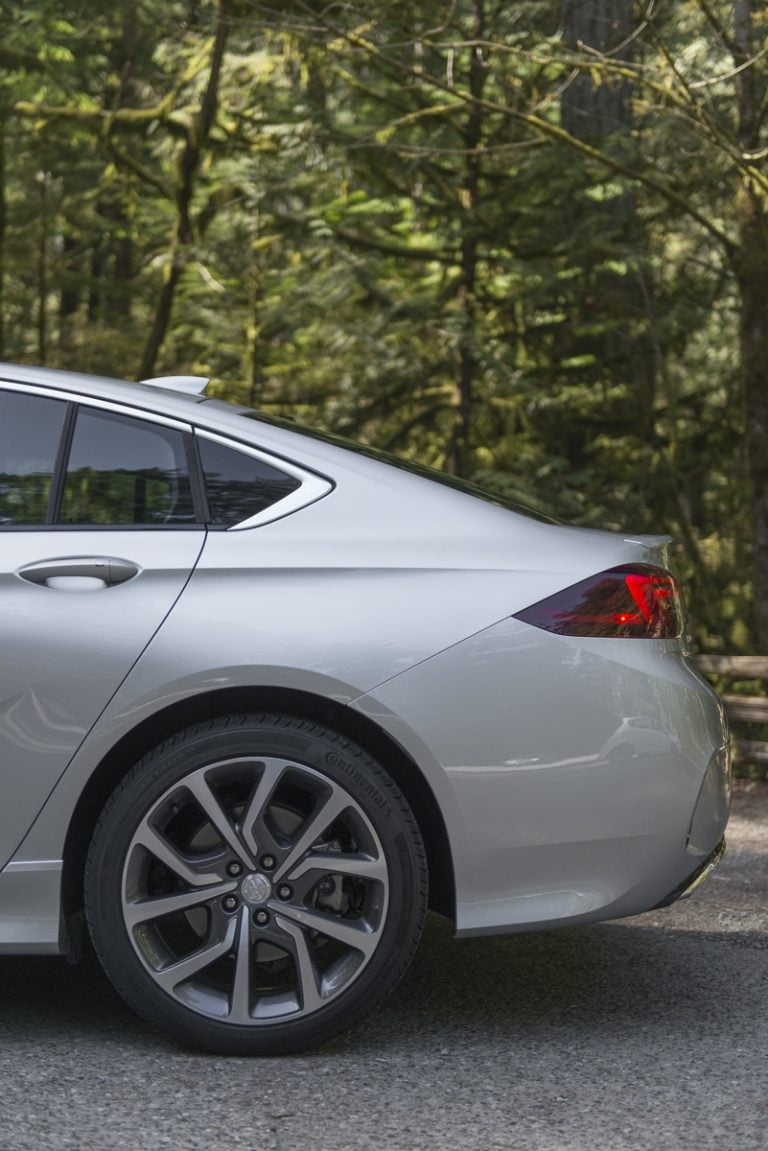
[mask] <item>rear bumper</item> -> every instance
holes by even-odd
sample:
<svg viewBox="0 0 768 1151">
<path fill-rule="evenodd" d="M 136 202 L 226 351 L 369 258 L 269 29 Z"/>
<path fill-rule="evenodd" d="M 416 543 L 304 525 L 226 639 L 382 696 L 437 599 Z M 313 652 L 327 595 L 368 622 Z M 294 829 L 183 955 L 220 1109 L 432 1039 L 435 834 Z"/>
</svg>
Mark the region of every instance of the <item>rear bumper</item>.
<svg viewBox="0 0 768 1151">
<path fill-rule="evenodd" d="M 730 812 L 731 786 L 731 762 L 729 745 L 727 743 L 713 754 L 709 761 L 698 795 L 688 831 L 686 845 L 688 852 L 698 856 L 709 855 L 720 841 Z"/>
<path fill-rule="evenodd" d="M 676 887 L 669 895 L 659 902 L 653 910 L 668 906 L 680 899 L 686 898 L 692 894 L 705 882 L 720 863 L 725 854 L 726 848 L 726 841 L 724 836 L 717 846 L 705 861 L 698 866 L 684 882 Z"/>
</svg>

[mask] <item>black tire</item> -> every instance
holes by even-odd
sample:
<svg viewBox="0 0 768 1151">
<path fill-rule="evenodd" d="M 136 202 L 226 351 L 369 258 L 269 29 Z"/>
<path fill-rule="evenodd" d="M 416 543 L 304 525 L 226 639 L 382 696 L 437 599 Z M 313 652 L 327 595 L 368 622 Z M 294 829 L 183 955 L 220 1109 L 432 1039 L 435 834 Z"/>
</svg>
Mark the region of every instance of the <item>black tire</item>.
<svg viewBox="0 0 768 1151">
<path fill-rule="evenodd" d="M 96 826 L 86 864 L 85 899 L 89 928 L 98 957 L 115 988 L 139 1014 L 186 1045 L 222 1054 L 269 1055 L 297 1052 L 326 1042 L 364 1017 L 388 994 L 407 969 L 420 938 L 426 906 L 427 870 L 421 835 L 408 804 L 385 770 L 356 745 L 335 732 L 291 715 L 235 715 L 191 727 L 160 745 L 133 767 L 109 799 Z"/>
</svg>

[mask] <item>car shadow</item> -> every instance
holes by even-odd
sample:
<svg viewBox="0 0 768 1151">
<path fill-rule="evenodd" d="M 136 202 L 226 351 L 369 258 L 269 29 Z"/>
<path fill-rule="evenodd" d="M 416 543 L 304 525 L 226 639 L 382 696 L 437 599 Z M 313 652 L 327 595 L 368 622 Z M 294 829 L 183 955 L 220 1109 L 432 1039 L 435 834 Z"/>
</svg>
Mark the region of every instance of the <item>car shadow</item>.
<svg viewBox="0 0 768 1151">
<path fill-rule="evenodd" d="M 0 956 L 0 1038 L 5 1049 L 14 1044 L 55 1044 L 58 1039 L 71 1048 L 78 1041 L 122 1041 L 133 1045 L 151 1045 L 152 1039 L 144 1025 L 124 1003 L 109 982 L 95 956 L 90 953 L 75 966 L 57 956 Z"/>
<path fill-rule="evenodd" d="M 736 956 L 724 963 L 726 945 L 768 950 L 768 937 L 758 933 L 724 934 L 670 931 L 626 922 L 512 936 L 456 940 L 447 920 L 430 915 L 418 953 L 407 976 L 374 1017 L 323 1050 L 360 1056 L 370 1049 L 381 1059 L 388 1049 L 404 1052 L 414 1045 L 445 1049 L 534 1039 L 538 1044 L 574 1040 L 589 1033 L 592 1040 L 641 1029 L 646 1036 L 700 1038 L 708 1043 L 744 1024 L 745 999 L 749 1015 L 768 1007 L 768 989 L 759 981 L 751 994 L 744 984 L 744 967 Z M 118 1045 L 134 1050 L 173 1046 L 166 1038 L 153 1032 L 127 1008 L 107 980 L 93 955 L 74 967 L 57 957 L 0 957 L 0 1033 L 4 1047 L 80 1043 Z"/>
<path fill-rule="evenodd" d="M 757 933 L 680 932 L 629 921 L 499 937 L 455 940 L 450 922 L 431 916 L 413 966 L 380 1014 L 374 1041 L 381 1055 L 383 1042 L 398 1047 L 431 1042 L 445 1048 L 535 1039 L 536 1043 L 575 1041 L 589 1033 L 591 1041 L 642 1031 L 648 1039 L 697 1038 L 709 1045 L 747 1025 L 756 1011 L 765 1016 L 768 1006 L 768 984 L 765 980 L 765 955 L 754 956 L 751 991 L 741 949 L 768 951 L 768 935 Z M 365 1032 L 353 1032 L 337 1044 L 362 1050 L 369 1043 Z"/>
</svg>

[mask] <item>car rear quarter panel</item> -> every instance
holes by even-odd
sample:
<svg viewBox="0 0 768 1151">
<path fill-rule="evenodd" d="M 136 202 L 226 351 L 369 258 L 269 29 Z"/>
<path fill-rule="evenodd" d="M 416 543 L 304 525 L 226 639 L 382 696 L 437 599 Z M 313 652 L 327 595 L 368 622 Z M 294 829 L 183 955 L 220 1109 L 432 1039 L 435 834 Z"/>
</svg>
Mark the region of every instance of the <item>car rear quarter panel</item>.
<svg viewBox="0 0 768 1151">
<path fill-rule="evenodd" d="M 659 641 L 567 639 L 509 618 L 380 687 L 354 704 L 416 754 L 426 745 L 447 776 L 458 824 L 451 828 L 457 889 L 457 926 L 460 933 L 481 933 L 634 914 L 659 902 L 694 870 L 701 856 L 715 848 L 728 814 L 728 781 L 721 771 L 714 787 L 707 769 L 727 740 L 722 709 L 714 693 L 687 664 L 676 645 Z M 706 779 L 707 838 L 687 847 L 692 818 Z"/>
</svg>

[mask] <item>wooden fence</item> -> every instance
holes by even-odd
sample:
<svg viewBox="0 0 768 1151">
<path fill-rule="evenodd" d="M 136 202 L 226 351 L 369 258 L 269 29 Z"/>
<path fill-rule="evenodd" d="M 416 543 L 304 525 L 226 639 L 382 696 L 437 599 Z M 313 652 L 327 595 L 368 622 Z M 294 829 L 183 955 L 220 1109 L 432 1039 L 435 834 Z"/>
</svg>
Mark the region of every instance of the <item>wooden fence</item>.
<svg viewBox="0 0 768 1151">
<path fill-rule="evenodd" d="M 768 680 L 768 657 L 756 656 L 727 656 L 703 655 L 696 658 L 697 666 L 706 676 L 715 680 L 715 685 L 721 692 L 728 718 L 734 732 L 732 743 L 736 761 L 758 764 L 764 767 L 768 766 L 768 742 L 737 738 L 739 729 L 744 724 L 768 724 L 768 698 L 764 695 L 740 695 L 721 690 L 723 682 Z"/>
</svg>

